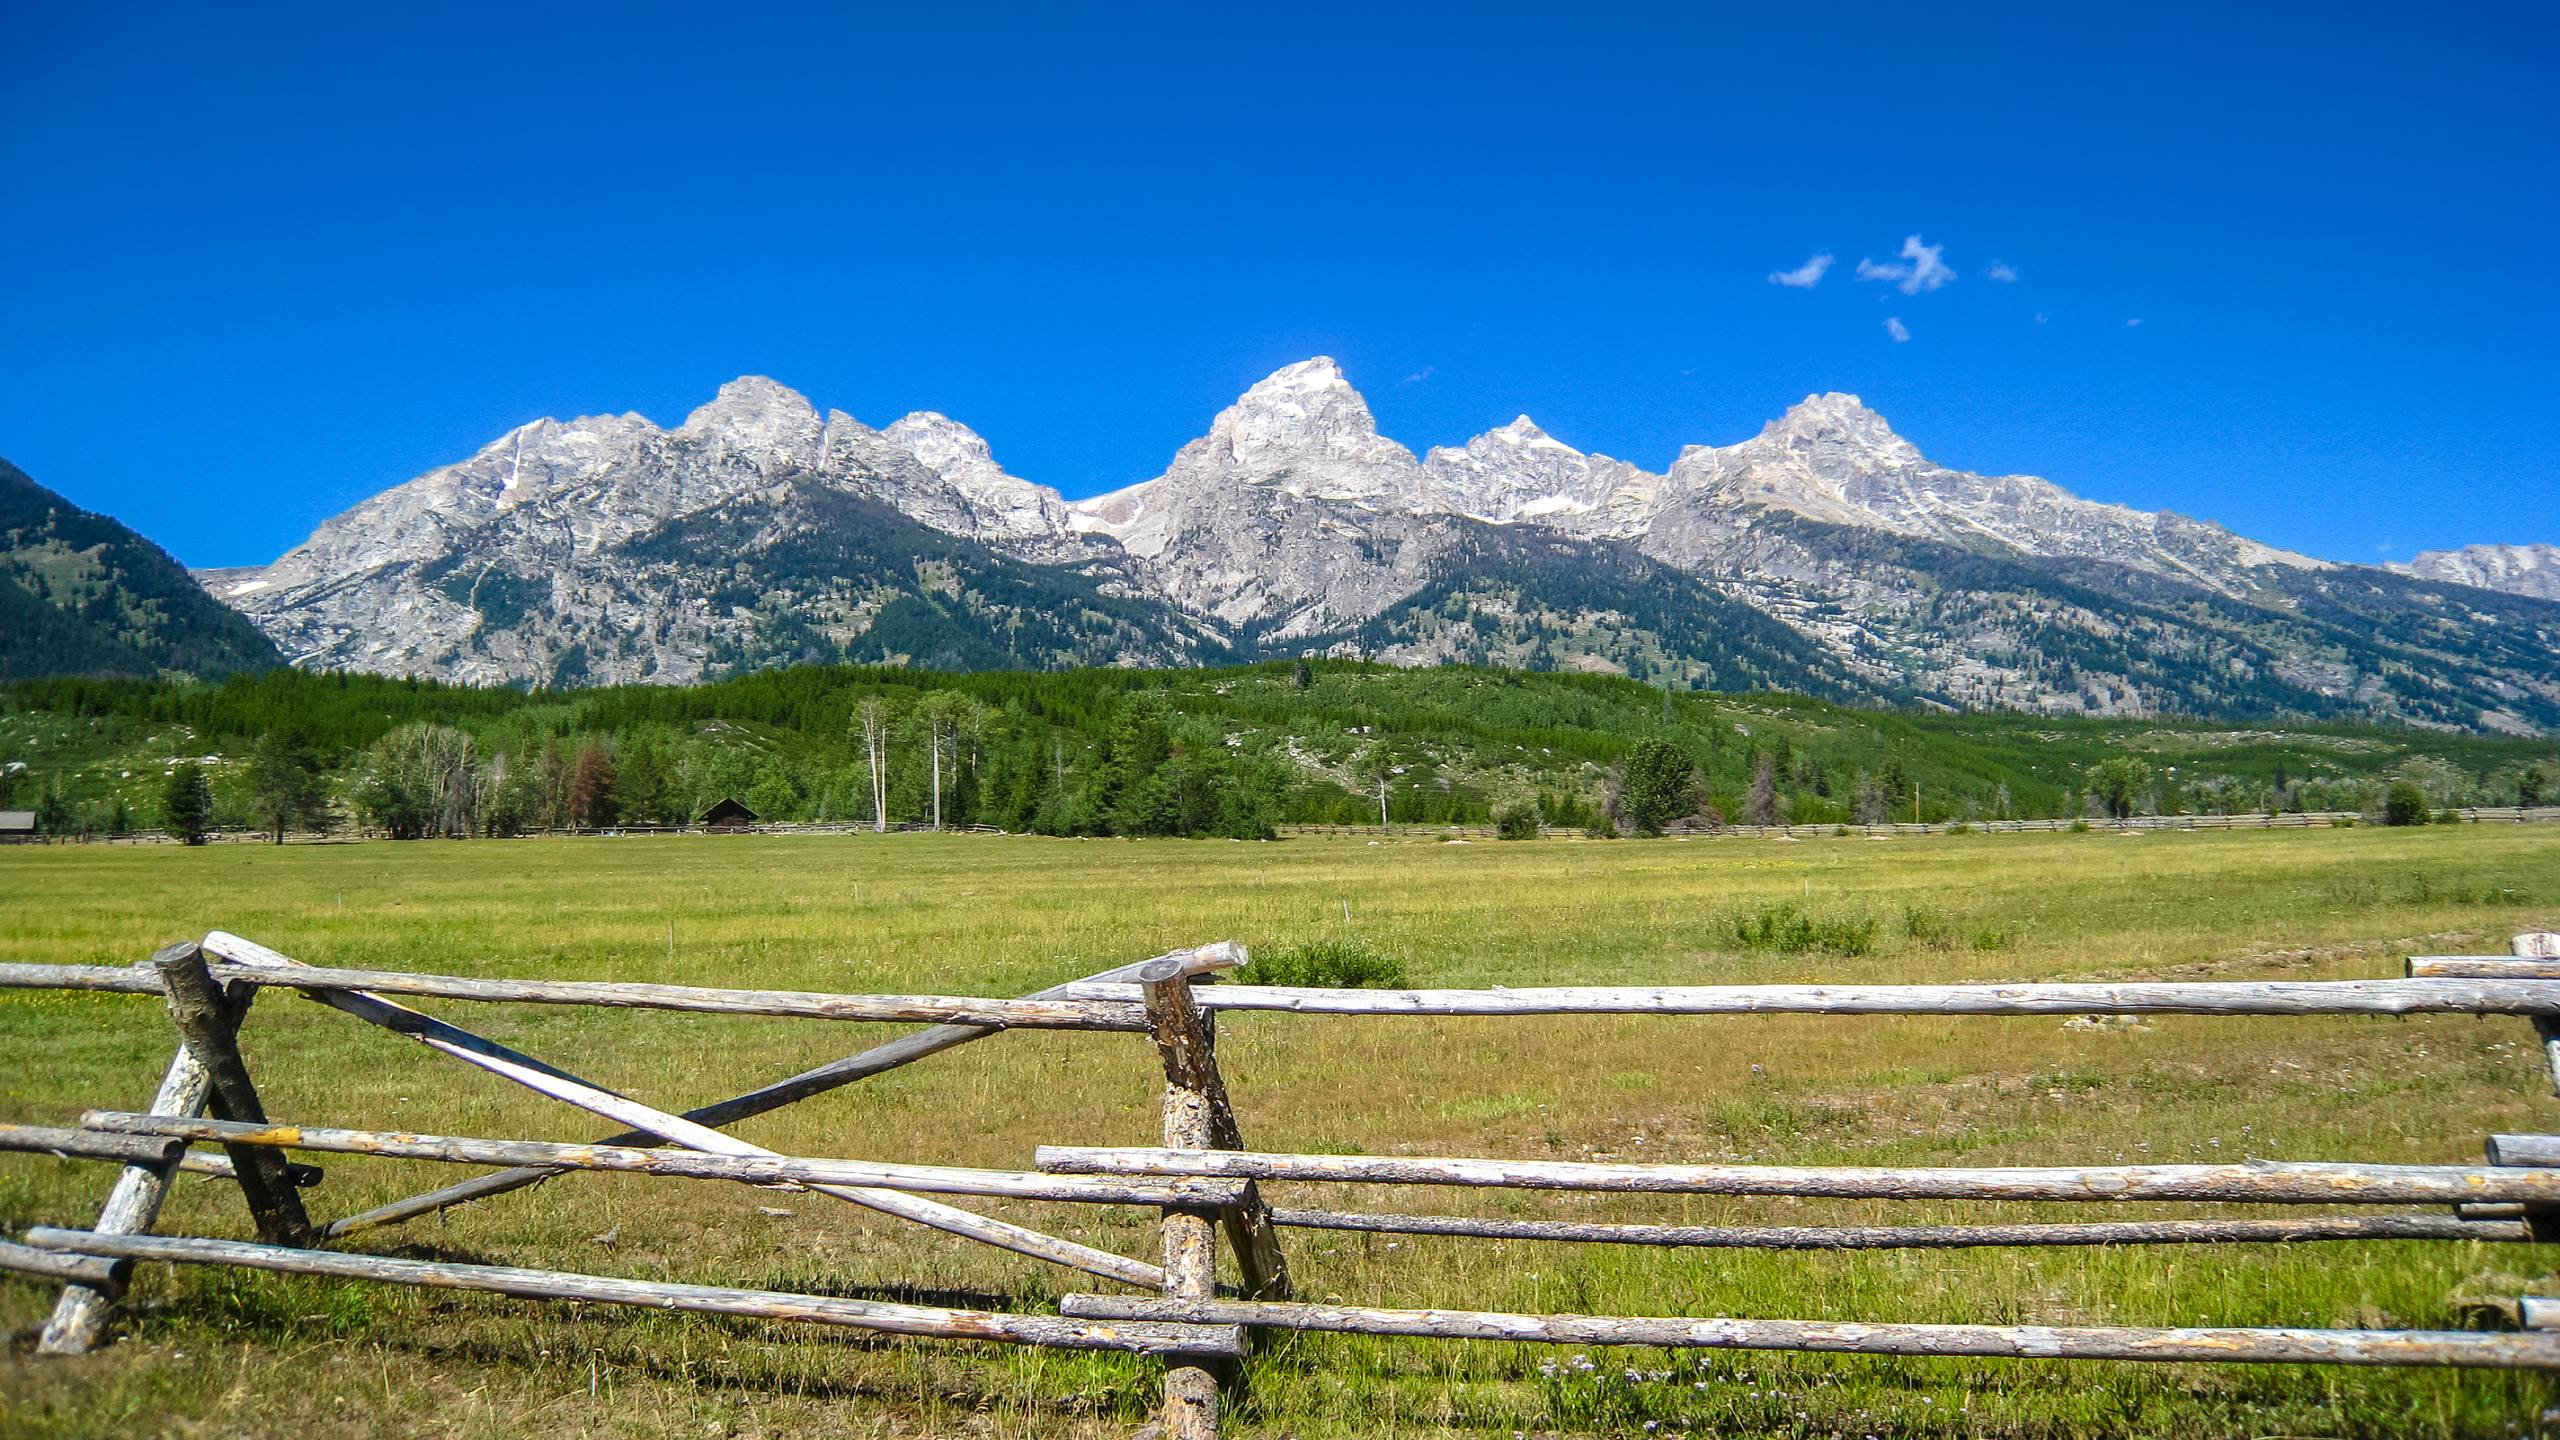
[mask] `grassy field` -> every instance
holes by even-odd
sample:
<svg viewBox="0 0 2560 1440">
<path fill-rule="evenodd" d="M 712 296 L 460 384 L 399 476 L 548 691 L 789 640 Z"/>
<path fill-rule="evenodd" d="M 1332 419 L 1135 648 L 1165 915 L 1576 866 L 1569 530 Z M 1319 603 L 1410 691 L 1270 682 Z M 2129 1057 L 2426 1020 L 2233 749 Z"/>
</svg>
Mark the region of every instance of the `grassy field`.
<svg viewBox="0 0 2560 1440">
<path fill-rule="evenodd" d="M 2395 975 L 2404 953 L 2501 950 L 2509 933 L 2560 922 L 2560 828 L 1674 842 L 1121 842 L 906 836 L 0 850 L 0 959 L 129 962 L 172 938 L 225 927 L 319 964 L 840 990 L 1012 994 L 1182 945 L 1231 937 L 1263 951 L 1351 934 L 1431 984 Z M 1231 1016 L 1220 1049 L 1249 1142 L 1264 1148 L 1576 1158 L 1974 1164 L 2282 1158 L 2469 1161 L 2487 1132 L 2560 1126 L 2529 1026 L 2517 1020 L 2164 1018 L 2133 1030 L 2067 1029 L 2051 1019 L 1334 1020 Z M 1124 1435 L 1145 1420 L 1155 1369 L 1122 1358 L 879 1342 L 844 1333 L 146 1266 L 123 1340 L 93 1358 L 38 1363 L 27 1350 L 51 1293 L 0 1279 L 0 1435 Z M 2490 1374 L 1698 1355 L 1302 1336 L 1259 1355 L 1229 1433 L 1262 1436 L 1597 1434 L 2438 1436 L 2538 1434 L 2549 1382 Z M 2460 1243 L 2080 1251 L 1755 1255 L 1287 1232 L 1303 1293 L 1358 1302 L 1616 1313 L 1961 1321 L 2459 1326 L 2481 1323 L 2466 1303 L 2554 1284 L 2546 1251 Z M 365 1249 L 642 1276 L 1039 1309 L 1079 1278 L 809 1196 L 585 1175 L 366 1239 Z M 1131 1036 L 1008 1034 L 737 1128 L 782 1152 L 1024 1167 L 1035 1143 L 1151 1143 L 1159 1078 L 1151 1046 Z M 246 1037 L 271 1112 L 289 1120 L 582 1141 L 612 1129 L 310 1004 L 271 993 Z M 673 1110 L 873 1044 L 882 1026 L 429 1003 L 463 1023 Z M 146 1103 L 171 1041 L 158 1003 L 140 997 L 0 993 L 0 1118 L 60 1124 L 86 1106 Z M 2084 1207 L 1911 1205 L 1274 1187 L 1279 1204 L 1701 1222 L 2091 1218 Z M 88 1220 L 110 1177 L 104 1167 L 0 1156 L 0 1230 Z M 453 1168 L 337 1157 L 312 1201 L 323 1219 L 459 1177 Z M 1749 948 L 1738 922 L 1783 901 L 1875 933 L 1858 956 Z M 1133 1210 L 1017 1204 L 999 1212 L 1132 1255 L 1153 1250 L 1153 1217 Z M 236 1191 L 189 1176 L 166 1219 L 188 1233 L 247 1234 Z"/>
</svg>

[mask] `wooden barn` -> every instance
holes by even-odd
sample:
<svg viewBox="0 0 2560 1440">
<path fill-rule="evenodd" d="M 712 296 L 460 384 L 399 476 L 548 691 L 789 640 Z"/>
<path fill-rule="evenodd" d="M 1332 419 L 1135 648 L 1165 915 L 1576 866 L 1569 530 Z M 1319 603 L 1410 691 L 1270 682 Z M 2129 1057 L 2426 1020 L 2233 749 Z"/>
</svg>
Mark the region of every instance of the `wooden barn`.
<svg viewBox="0 0 2560 1440">
<path fill-rule="evenodd" d="M 707 830 L 739 832 L 750 830 L 760 822 L 760 816 L 734 798 L 724 798 L 706 809 L 696 820 L 696 826 Z"/>
</svg>

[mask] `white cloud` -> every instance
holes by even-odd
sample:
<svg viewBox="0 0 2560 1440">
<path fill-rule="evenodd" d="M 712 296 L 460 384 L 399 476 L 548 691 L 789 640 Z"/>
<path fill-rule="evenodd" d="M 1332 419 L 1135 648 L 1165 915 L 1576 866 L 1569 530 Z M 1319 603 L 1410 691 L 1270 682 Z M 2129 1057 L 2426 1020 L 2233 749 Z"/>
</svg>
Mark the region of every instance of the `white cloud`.
<svg viewBox="0 0 2560 1440">
<path fill-rule="evenodd" d="M 1770 283 L 1793 288 L 1810 289 L 1817 285 L 1834 262 L 1832 252 L 1822 251 L 1813 255 L 1800 266 L 1792 270 L 1773 272 L 1767 277 Z"/>
<path fill-rule="evenodd" d="M 2034 317 L 2034 323 L 2040 326 L 2050 324 L 2050 313 L 2039 311 Z"/>
<path fill-rule="evenodd" d="M 1436 365 L 1427 364 L 1419 370 L 1404 376 L 1403 383 L 1408 384 L 1420 383 L 1429 379 L 1436 371 Z"/>
<path fill-rule="evenodd" d="M 1987 272 L 1987 278 L 1997 283 L 2016 283 L 2019 277 L 2016 268 L 2004 261 L 1994 259 Z"/>
<path fill-rule="evenodd" d="M 2129 318 L 2125 323 L 2128 328 L 2140 327 L 2144 322 L 2142 318 L 2137 317 Z"/>
<path fill-rule="evenodd" d="M 1898 317 L 1887 317 L 1883 323 L 1886 331 L 1893 341 L 1900 343 L 1907 342 L 1911 337 L 1910 331 Z"/>
<path fill-rule="evenodd" d="M 1956 279 L 1956 272 L 1942 261 L 1943 246 L 1924 245 L 1919 235 L 1907 236 L 1900 250 L 1901 262 L 1880 263 L 1862 258 L 1856 269 L 1857 279 L 1892 282 L 1907 296 L 1933 291 Z"/>
</svg>

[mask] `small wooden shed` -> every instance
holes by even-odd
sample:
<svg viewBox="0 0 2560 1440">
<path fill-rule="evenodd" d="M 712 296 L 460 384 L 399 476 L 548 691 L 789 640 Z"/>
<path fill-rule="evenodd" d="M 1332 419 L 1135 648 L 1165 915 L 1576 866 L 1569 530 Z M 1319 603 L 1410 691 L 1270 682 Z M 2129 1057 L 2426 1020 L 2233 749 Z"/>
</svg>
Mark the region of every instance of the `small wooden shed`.
<svg viewBox="0 0 2560 1440">
<path fill-rule="evenodd" d="M 22 810 L 0 810 L 0 844 L 33 842 L 38 838 L 35 812 Z"/>
<path fill-rule="evenodd" d="M 751 829 L 761 821 L 759 816 L 735 798 L 725 798 L 708 807 L 695 821 L 699 828 L 716 831 L 743 831 Z"/>
</svg>

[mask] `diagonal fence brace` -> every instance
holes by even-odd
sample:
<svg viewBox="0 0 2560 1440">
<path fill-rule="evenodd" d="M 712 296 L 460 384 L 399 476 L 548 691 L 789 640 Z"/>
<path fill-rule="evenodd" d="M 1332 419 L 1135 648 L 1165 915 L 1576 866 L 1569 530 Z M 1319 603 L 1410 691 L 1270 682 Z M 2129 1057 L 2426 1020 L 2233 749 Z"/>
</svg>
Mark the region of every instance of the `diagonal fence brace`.
<svg viewBox="0 0 2560 1440">
<path fill-rule="evenodd" d="M 683 1112 L 680 1118 L 713 1127 L 767 1113 L 957 1047 L 1001 1033 L 996 1027 L 941 1023 L 739 1095 Z M 326 1233 L 333 1239 L 359 1230 L 394 1224 L 534 1185 L 562 1173 L 554 1168 L 519 1166 L 435 1189 L 330 1223 Z M 1208 975 L 1244 963 L 1241 948 L 1222 942 L 1157 958 L 1179 962 L 1190 976 Z M 1085 979 L 1034 992 L 1028 999 L 1058 999 L 1082 985 L 1133 980 L 1149 961 L 1116 967 Z M 630 1130 L 594 1142 L 603 1145 L 645 1145 L 663 1141 L 656 1130 Z M 207 939 L 208 947 L 229 944 L 264 949 L 217 931 Z"/>
<path fill-rule="evenodd" d="M 540 1093 L 640 1129 L 686 1148 L 735 1156 L 773 1157 L 778 1153 L 612 1092 L 504 1045 L 362 991 L 326 991 L 313 994 L 322 1003 Z M 902 1192 L 840 1185 L 811 1185 L 813 1191 L 929 1227 L 1131 1285 L 1160 1290 L 1165 1275 L 1155 1266 Z M 298 964 L 289 957 L 221 931 L 206 937 L 205 948 L 237 964 L 283 968 Z"/>
</svg>

